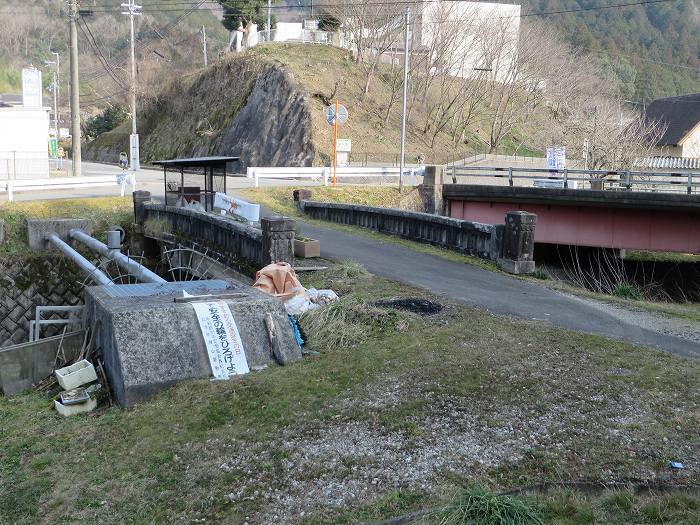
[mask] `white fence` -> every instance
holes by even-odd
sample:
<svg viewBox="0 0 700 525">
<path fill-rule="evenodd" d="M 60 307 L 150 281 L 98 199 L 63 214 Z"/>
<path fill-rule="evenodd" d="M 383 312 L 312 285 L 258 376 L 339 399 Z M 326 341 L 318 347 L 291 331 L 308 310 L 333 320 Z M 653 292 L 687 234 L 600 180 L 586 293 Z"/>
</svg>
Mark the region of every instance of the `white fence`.
<svg viewBox="0 0 700 525">
<path fill-rule="evenodd" d="M 124 196 L 126 186 L 131 184 L 132 192 L 136 190 L 136 179 L 135 174 L 130 173 L 114 176 L 70 177 L 57 178 L 35 179 L 0 180 L 0 193 L 7 193 L 9 202 L 14 201 L 14 193 L 18 192 L 52 190 L 73 189 L 95 187 L 120 186 L 121 190 L 121 196 Z"/>
<path fill-rule="evenodd" d="M 247 177 L 253 179 L 255 188 L 259 187 L 259 179 L 287 179 L 291 180 L 308 179 L 312 181 L 323 182 L 324 186 L 328 186 L 333 180 L 333 167 L 247 167 Z M 379 183 L 390 177 L 398 179 L 400 167 L 337 167 L 336 172 L 337 182 L 355 182 L 359 179 L 370 179 Z M 417 185 L 417 177 L 423 175 L 423 168 L 404 168 L 405 184 L 410 185 Z"/>
</svg>

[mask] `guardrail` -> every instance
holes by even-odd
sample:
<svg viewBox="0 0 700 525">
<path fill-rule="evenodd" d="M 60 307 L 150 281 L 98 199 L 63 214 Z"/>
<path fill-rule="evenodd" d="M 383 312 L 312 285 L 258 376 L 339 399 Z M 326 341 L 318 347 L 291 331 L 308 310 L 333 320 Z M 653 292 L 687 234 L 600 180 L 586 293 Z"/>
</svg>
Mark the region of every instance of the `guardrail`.
<svg viewBox="0 0 700 525">
<path fill-rule="evenodd" d="M 324 186 L 328 186 L 333 178 L 333 167 L 247 167 L 247 177 L 254 179 L 254 186 L 259 188 L 259 179 L 309 179 L 313 181 L 323 181 Z M 380 184 L 385 178 L 394 177 L 399 178 L 400 167 L 337 167 L 336 172 L 336 178 L 341 182 L 345 179 L 372 178 L 379 179 Z M 404 168 L 404 174 L 407 178 L 405 183 L 412 185 L 417 183 L 416 176 L 422 175 L 423 168 L 408 168 Z"/>
<path fill-rule="evenodd" d="M 132 188 L 132 192 L 136 190 L 136 178 L 134 173 L 129 173 L 123 175 L 80 177 L 47 178 L 37 179 L 26 179 L 6 180 L 0 181 L 0 193 L 7 192 L 9 202 L 14 201 L 14 193 L 18 192 L 47 190 L 56 189 L 72 189 L 86 187 L 104 187 L 117 185 L 121 187 L 121 196 L 124 196 L 126 184 L 130 184 Z"/>
<path fill-rule="evenodd" d="M 459 177 L 469 177 L 506 179 L 508 186 L 521 185 L 518 181 L 533 181 L 533 186 L 544 187 L 556 187 L 572 189 L 582 189 L 636 191 L 674 193 L 683 192 L 689 194 L 695 193 L 700 185 L 700 173 L 684 172 L 647 172 L 627 170 L 600 170 L 566 169 L 553 170 L 545 168 L 487 167 L 473 166 L 469 167 L 447 166 L 447 174 L 456 183 Z"/>
</svg>

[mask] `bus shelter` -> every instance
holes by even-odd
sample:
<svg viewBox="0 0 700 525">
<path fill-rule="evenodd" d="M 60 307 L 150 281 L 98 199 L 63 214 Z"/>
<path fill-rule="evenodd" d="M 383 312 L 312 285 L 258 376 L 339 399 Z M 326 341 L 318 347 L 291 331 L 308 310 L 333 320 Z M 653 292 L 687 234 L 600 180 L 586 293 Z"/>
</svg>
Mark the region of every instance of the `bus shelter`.
<svg viewBox="0 0 700 525">
<path fill-rule="evenodd" d="M 198 202 L 203 206 L 206 211 L 212 211 L 214 206 L 214 197 L 217 192 L 226 193 L 226 187 L 227 175 L 232 172 L 230 168 L 239 161 L 239 157 L 225 156 L 213 156 L 209 157 L 186 158 L 154 161 L 154 165 L 162 166 L 164 171 L 164 179 L 165 201 L 166 205 L 174 205 L 183 198 L 187 203 Z M 198 177 L 203 177 L 203 181 L 198 186 L 193 180 L 193 176 Z"/>
</svg>

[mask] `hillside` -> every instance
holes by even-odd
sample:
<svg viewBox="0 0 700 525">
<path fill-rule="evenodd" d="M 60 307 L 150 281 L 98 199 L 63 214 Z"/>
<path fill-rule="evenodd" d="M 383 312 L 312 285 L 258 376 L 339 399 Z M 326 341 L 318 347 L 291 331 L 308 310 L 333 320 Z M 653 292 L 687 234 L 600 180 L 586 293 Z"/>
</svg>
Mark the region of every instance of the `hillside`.
<svg viewBox="0 0 700 525">
<path fill-rule="evenodd" d="M 587 52 L 596 54 L 605 65 L 615 73 L 625 96 L 632 100 L 643 102 L 659 97 L 700 91 L 700 40 L 696 37 L 700 24 L 700 10 L 698 0 L 687 0 L 680 2 L 672 1 L 661 3 L 653 3 L 620 9 L 603 9 L 552 15 L 543 18 L 544 22 L 555 27 L 576 46 Z M 593 0 L 523 0 L 523 12 L 546 12 L 576 9 L 583 9 L 602 4 Z"/>
<path fill-rule="evenodd" d="M 141 115 L 139 132 L 142 136 L 142 162 L 171 157 L 210 154 L 241 155 L 243 167 L 255 162 L 259 165 L 329 165 L 332 148 L 332 129 L 324 119 L 324 106 L 334 93 L 349 110 L 349 121 L 340 128 L 340 137 L 352 139 L 353 161 L 393 163 L 397 160 L 400 137 L 400 104 L 393 105 L 385 122 L 390 91 L 383 79 L 379 77 L 369 95 L 363 96 L 364 74 L 350 59 L 346 51 L 334 47 L 293 44 L 259 45 L 240 55 L 230 55 L 210 67 L 172 82 L 147 104 Z M 411 109 L 407 140 L 407 162 L 414 162 L 418 154 L 424 155 L 426 162 L 444 163 L 470 154 L 484 144 L 475 139 L 469 144 L 455 146 L 452 136 L 446 132 L 438 134 L 432 148 L 429 138 L 418 129 L 425 110 L 418 105 Z M 119 151 L 127 151 L 129 124 L 125 123 L 113 131 L 103 134 L 84 148 L 83 157 L 112 162 L 117 161 Z M 509 136 L 500 151 L 513 152 L 521 141 Z M 520 145 L 520 153 L 527 146 Z"/>
</svg>

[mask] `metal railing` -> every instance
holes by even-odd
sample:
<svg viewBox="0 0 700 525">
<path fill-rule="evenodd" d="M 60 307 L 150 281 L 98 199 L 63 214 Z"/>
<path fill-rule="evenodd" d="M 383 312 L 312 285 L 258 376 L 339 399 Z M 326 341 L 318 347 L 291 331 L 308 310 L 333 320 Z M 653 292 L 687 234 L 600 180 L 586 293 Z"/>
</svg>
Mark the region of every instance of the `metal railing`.
<svg viewBox="0 0 700 525">
<path fill-rule="evenodd" d="M 523 168 L 515 167 L 447 166 L 447 175 L 452 177 L 452 182 L 474 183 L 483 185 L 483 183 L 462 179 L 489 179 L 507 182 L 507 186 L 532 186 L 546 188 L 583 189 L 672 193 L 697 193 L 700 186 L 700 172 L 649 172 L 626 170 L 600 170 L 566 169 L 553 170 L 545 168 Z"/>
</svg>

